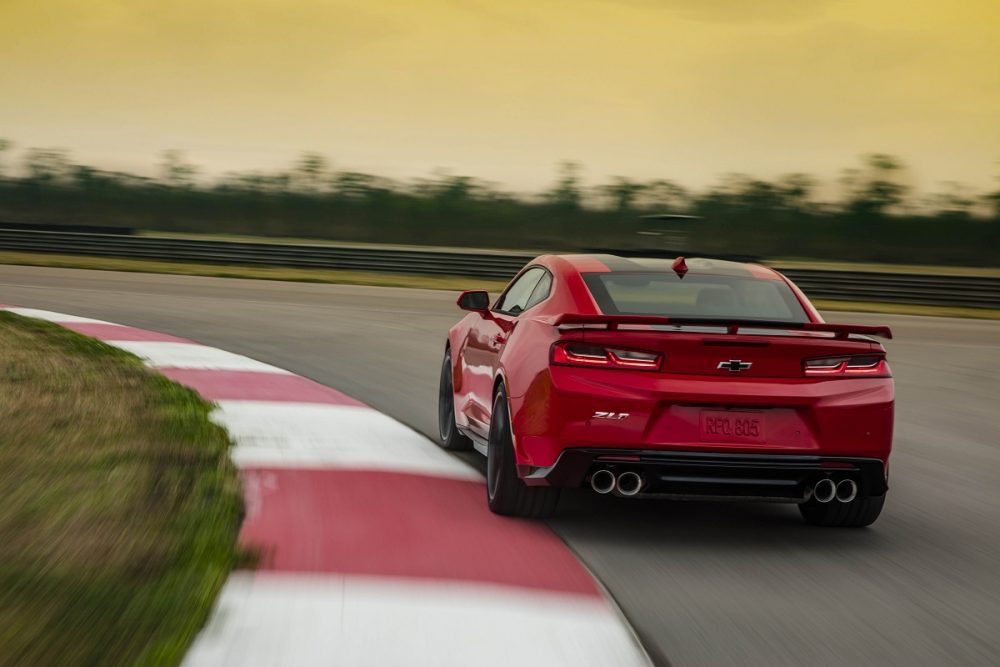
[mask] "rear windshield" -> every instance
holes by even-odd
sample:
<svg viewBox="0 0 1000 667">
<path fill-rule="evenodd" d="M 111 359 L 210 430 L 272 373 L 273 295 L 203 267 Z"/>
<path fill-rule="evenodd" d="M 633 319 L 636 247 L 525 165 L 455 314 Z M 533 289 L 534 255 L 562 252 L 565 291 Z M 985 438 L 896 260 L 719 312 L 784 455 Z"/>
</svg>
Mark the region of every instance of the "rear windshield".
<svg viewBox="0 0 1000 667">
<path fill-rule="evenodd" d="M 682 279 L 672 273 L 611 272 L 607 273 L 584 273 L 583 277 L 595 300 L 604 314 L 644 315 L 722 319 L 751 319 L 795 323 L 808 321 L 808 316 L 788 285 L 782 281 L 715 275 L 687 275 Z"/>
</svg>

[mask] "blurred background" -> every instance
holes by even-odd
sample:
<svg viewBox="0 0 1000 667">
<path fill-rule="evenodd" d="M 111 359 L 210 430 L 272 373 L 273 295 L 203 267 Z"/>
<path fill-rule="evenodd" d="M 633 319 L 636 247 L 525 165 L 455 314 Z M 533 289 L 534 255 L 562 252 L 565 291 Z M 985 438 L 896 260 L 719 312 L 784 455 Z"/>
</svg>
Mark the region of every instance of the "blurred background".
<svg viewBox="0 0 1000 667">
<path fill-rule="evenodd" d="M 161 231 L 531 249 L 662 248 L 664 241 L 640 214 L 682 212 L 705 220 L 685 227 L 688 248 L 705 253 L 945 265 L 996 266 L 1000 212 L 1000 8 L 988 0 L 948 2 L 767 0 L 750 5 L 729 0 L 550 0 L 539 2 L 305 0 L 294 5 L 267 0 L 35 2 L 8 0 L 0 10 L 0 84 L 7 100 L 0 110 L 0 221 L 115 226 Z"/>
</svg>

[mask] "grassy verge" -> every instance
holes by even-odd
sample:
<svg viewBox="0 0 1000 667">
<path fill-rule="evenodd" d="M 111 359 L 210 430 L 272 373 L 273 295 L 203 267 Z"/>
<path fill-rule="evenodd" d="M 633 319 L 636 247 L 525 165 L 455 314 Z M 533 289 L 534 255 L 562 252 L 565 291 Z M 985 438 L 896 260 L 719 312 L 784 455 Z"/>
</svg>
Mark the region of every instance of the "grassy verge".
<svg viewBox="0 0 1000 667">
<path fill-rule="evenodd" d="M 765 264 L 775 267 L 870 272 L 914 273 L 929 275 L 953 275 L 995 277 L 1000 276 L 1000 267 L 973 267 L 934 265 L 921 265 L 851 262 L 839 262 L 789 257 L 763 260 Z M 465 252 L 491 252 L 504 249 L 473 249 L 461 247 L 451 248 L 440 246 L 385 244 L 379 243 L 348 242 L 324 239 L 293 237 L 268 237 L 232 234 L 202 234 L 156 231 L 144 231 L 139 234 L 143 236 L 166 238 L 178 238 L 194 240 L 210 240 L 278 244 L 326 244 L 350 247 L 387 249 L 391 248 L 411 250 L 459 250 Z M 554 251 L 541 249 L 520 249 L 512 252 L 528 255 L 538 255 Z"/>
<path fill-rule="evenodd" d="M 507 281 L 455 276 L 432 276 L 318 269 L 304 269 L 272 267 L 222 266 L 191 263 L 185 263 L 12 252 L 0 252 L 0 264 L 7 264 L 119 271 L 269 280 L 418 288 L 458 291 L 468 289 L 485 289 L 495 294 L 502 290 Z M 974 308 L 830 300 L 813 300 L 819 309 L 931 316 L 1000 319 L 1000 310 Z"/>
<path fill-rule="evenodd" d="M 846 262 L 838 262 L 796 259 L 769 259 L 765 263 L 774 267 L 828 270 L 870 272 L 905 273 L 927 275 L 952 275 L 992 277 L 1000 276 L 1000 268 L 922 265 L 889 264 Z"/>
<path fill-rule="evenodd" d="M 340 247 L 411 250 L 451 250 L 469 253 L 515 252 L 526 255 L 539 255 L 554 251 L 539 248 L 533 249 L 473 248 L 461 246 L 446 246 L 438 244 L 407 244 L 349 241 L 321 238 L 267 236 L 232 234 L 193 233 L 158 231 L 139 231 L 138 236 L 194 240 L 232 241 L 250 243 L 297 245 L 334 245 Z"/>
<path fill-rule="evenodd" d="M 12 252 L 0 252 L 0 264 L 7 264 L 135 272 L 286 281 L 366 285 L 390 287 L 404 287 L 453 290 L 475 289 L 500 290 L 507 281 L 453 276 L 431 276 L 338 270 L 271 267 L 230 266 L 170 262 Z"/>
<path fill-rule="evenodd" d="M 845 311 L 925 316 L 966 318 L 1000 320 L 1000 310 L 994 309 L 981 308 L 885 303 L 816 299 L 812 299 L 813 304 L 819 309 L 825 311 Z"/>
<path fill-rule="evenodd" d="M 210 406 L 190 391 L 149 370 L 129 354 L 53 325 L 0 311 L 0 517 L 0 664 L 45 665 L 176 665 L 204 621 L 221 586 L 237 558 L 236 539 L 241 509 L 237 476 L 228 458 L 229 439 L 223 430 L 208 420 Z"/>
</svg>

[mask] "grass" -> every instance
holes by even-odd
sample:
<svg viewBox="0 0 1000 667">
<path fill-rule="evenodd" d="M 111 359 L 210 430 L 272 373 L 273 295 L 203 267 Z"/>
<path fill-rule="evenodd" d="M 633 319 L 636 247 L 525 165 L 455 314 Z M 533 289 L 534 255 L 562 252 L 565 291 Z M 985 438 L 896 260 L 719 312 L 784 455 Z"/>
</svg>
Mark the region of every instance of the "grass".
<svg viewBox="0 0 1000 667">
<path fill-rule="evenodd" d="M 923 316 L 967 318 L 995 320 L 1000 319 L 1000 310 L 996 309 L 952 306 L 936 306 L 928 305 L 864 302 L 841 300 L 811 299 L 812 303 L 819 309 L 825 311 L 844 311 Z"/>
<path fill-rule="evenodd" d="M 230 442 L 224 430 L 208 421 L 210 405 L 189 390 L 144 367 L 134 356 L 51 324 L 0 311 L 0 517 L 0 665 L 177 665 L 205 620 L 225 578 L 238 559 L 236 540 L 241 511 L 238 478 L 228 456 Z"/>
<path fill-rule="evenodd" d="M 1000 276 L 1000 268 L 990 267 L 972 267 L 929 265 L 888 264 L 874 263 L 848 262 L 838 262 L 788 258 L 790 259 L 770 259 L 763 263 L 773 267 L 830 270 L 868 272 L 884 272 L 932 275 L 952 275 L 994 277 Z"/>
<path fill-rule="evenodd" d="M 460 246 L 445 246 L 438 244 L 408 244 L 353 241 L 339 241 L 334 239 L 322 238 L 247 235 L 241 234 L 194 233 L 153 230 L 140 230 L 137 235 L 154 238 L 175 238 L 193 240 L 232 241 L 248 243 L 280 244 L 287 245 L 334 245 L 340 247 L 417 250 L 452 250 L 468 253 L 514 252 L 525 255 L 540 255 L 552 251 L 540 249 L 471 248 Z"/>
<path fill-rule="evenodd" d="M 482 289 L 497 291 L 505 286 L 507 281 L 453 276 L 432 276 L 339 270 L 219 265 L 92 257 L 12 252 L 0 252 L 0 264 L 6 264 L 183 275 L 304 282 L 347 284 L 451 290 Z"/>
<path fill-rule="evenodd" d="M 933 275 L 953 275 L 995 277 L 1000 276 L 1000 267 L 970 267 L 939 265 L 918 265 L 863 262 L 844 262 L 826 261 L 804 258 L 787 257 L 762 260 L 764 264 L 774 267 L 868 272 L 915 273 Z M 438 250 L 460 250 L 464 252 L 492 252 L 498 249 L 472 249 L 460 247 L 450 248 L 441 246 L 411 245 L 353 242 L 348 242 L 325 239 L 294 237 L 269 237 L 250 235 L 228 234 L 214 234 L 156 231 L 141 231 L 140 236 L 202 240 L 235 241 L 252 243 L 281 244 L 331 245 L 366 248 L 394 248 L 416 250 L 425 250 L 431 248 Z M 514 251 L 507 251 L 527 255 L 538 255 L 554 251 L 539 249 L 532 250 L 521 249 Z"/>
<path fill-rule="evenodd" d="M 433 289 L 456 291 L 468 289 L 485 289 L 496 295 L 505 287 L 507 281 L 456 276 L 434 276 L 338 270 L 214 265 L 187 263 L 14 252 L 0 252 L 0 264 L 5 264 L 201 276 L 287 281 Z M 830 310 L 987 319 L 1000 319 L 1000 310 L 993 309 L 831 300 L 813 300 L 819 309 Z"/>
</svg>

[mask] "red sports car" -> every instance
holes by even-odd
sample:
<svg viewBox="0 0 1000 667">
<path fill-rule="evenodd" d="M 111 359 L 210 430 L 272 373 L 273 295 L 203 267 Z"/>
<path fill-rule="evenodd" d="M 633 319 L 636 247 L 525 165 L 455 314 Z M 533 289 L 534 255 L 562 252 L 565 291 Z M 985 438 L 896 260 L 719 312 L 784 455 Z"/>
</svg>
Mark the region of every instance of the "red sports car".
<svg viewBox="0 0 1000 667">
<path fill-rule="evenodd" d="M 554 512 L 560 489 L 588 486 L 598 494 L 684 498 L 769 500 L 797 503 L 806 522 L 828 526 L 866 526 L 876 520 L 884 504 L 893 427 L 894 389 L 884 347 L 871 336 L 892 337 L 888 327 L 825 323 L 803 293 L 783 275 L 764 266 L 706 259 L 641 259 L 602 255 L 544 255 L 527 264 L 492 305 L 485 291 L 463 292 L 457 304 L 469 313 L 449 331 L 441 373 L 439 417 L 441 442 L 449 450 L 475 448 L 487 456 L 488 507 L 499 514 L 538 517 Z"/>
</svg>

